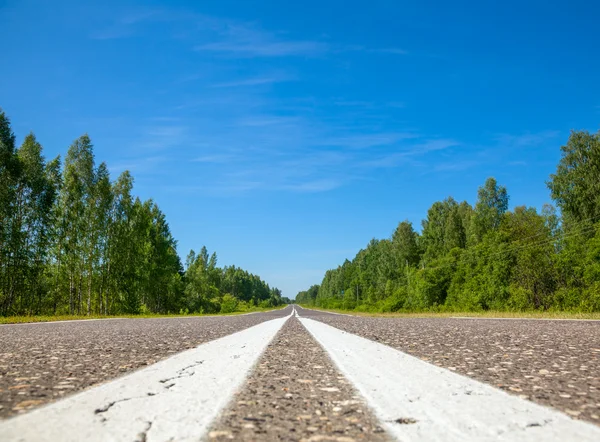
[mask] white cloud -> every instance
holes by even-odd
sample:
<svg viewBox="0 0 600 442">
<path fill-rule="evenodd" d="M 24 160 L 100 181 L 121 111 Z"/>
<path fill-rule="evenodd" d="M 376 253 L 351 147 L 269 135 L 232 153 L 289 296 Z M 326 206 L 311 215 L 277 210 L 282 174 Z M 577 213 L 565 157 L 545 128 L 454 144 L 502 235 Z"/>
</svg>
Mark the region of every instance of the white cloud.
<svg viewBox="0 0 600 442">
<path fill-rule="evenodd" d="M 275 57 L 303 55 L 308 56 L 322 54 L 328 50 L 328 45 L 319 41 L 287 39 L 273 33 L 262 30 L 247 23 L 235 23 L 225 20 L 212 41 L 196 45 L 195 50 L 199 51 L 221 53 L 226 55 L 242 57 Z"/>
<path fill-rule="evenodd" d="M 215 88 L 223 88 L 238 87 L 255 86 L 266 85 L 288 81 L 292 78 L 282 76 L 278 77 L 275 76 L 271 77 L 259 77 L 236 80 L 213 84 L 212 87 Z"/>
<path fill-rule="evenodd" d="M 496 136 L 496 141 L 498 141 L 499 147 L 531 147 L 540 145 L 550 140 L 554 140 L 560 135 L 559 131 L 548 130 L 539 132 L 514 135 L 510 134 L 501 134 Z"/>
</svg>

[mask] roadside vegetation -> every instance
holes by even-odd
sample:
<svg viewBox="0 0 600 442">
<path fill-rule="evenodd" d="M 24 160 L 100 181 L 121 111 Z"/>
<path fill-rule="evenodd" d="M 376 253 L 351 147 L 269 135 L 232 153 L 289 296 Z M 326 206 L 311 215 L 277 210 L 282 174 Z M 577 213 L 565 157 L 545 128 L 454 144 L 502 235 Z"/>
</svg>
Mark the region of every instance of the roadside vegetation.
<svg viewBox="0 0 600 442">
<path fill-rule="evenodd" d="M 346 309 L 327 309 L 304 304 L 306 308 L 332 313 L 349 314 L 353 316 L 370 317 L 394 318 L 398 317 L 405 318 L 468 318 L 509 319 L 522 319 L 577 320 L 600 320 L 600 312 L 582 312 L 560 311 L 555 310 L 551 311 L 530 310 L 522 311 L 503 311 L 491 310 L 469 311 L 449 311 L 437 312 L 433 310 L 412 312 L 402 311 L 390 312 L 353 310 L 349 311 Z"/>
<path fill-rule="evenodd" d="M 105 316 L 103 315 L 42 315 L 16 316 L 0 316 L 0 324 L 20 324 L 29 323 L 52 322 L 79 320 L 102 319 L 137 319 L 160 318 L 176 318 L 187 317 L 212 316 L 217 313 L 197 313 L 157 314 L 149 313 L 143 314 L 126 314 Z M 232 316 L 283 309 L 287 306 L 286 304 L 275 307 L 266 307 L 248 306 L 240 305 L 238 309 L 234 312 L 228 313 L 218 313 L 219 316 Z"/>
<path fill-rule="evenodd" d="M 296 302 L 302 305 L 333 309 L 369 312 L 492 312 L 497 315 L 501 312 L 566 312 L 583 313 L 600 312 L 600 132 L 573 131 L 565 145 L 561 147 L 562 156 L 555 173 L 550 176 L 547 184 L 555 205 L 545 204 L 540 212 L 533 207 L 519 206 L 510 211 L 508 190 L 491 177 L 479 188 L 475 205 L 454 200 L 451 196 L 432 205 L 422 223 L 419 233 L 409 221 L 401 221 L 389 239 L 374 239 L 351 260 L 347 260 L 337 268 L 327 271 L 320 285 L 313 286 L 297 295 Z"/>
<path fill-rule="evenodd" d="M 106 163 L 96 164 L 91 140 L 86 134 L 74 141 L 63 160 L 59 157 L 47 161 L 43 156 L 42 147 L 32 132 L 26 136 L 21 146 L 17 147 L 8 116 L 0 110 L 0 317 L 31 317 L 37 315 L 78 317 L 149 314 L 231 313 L 271 308 L 288 302 L 277 288 L 272 288 L 259 277 L 235 266 L 217 267 L 217 253 L 210 255 L 204 246 L 199 253 L 190 252 L 184 269 L 176 249 L 177 243 L 170 231 L 165 215 L 153 200 L 143 201 L 133 195 L 133 178 L 127 170 L 112 182 Z"/>
</svg>

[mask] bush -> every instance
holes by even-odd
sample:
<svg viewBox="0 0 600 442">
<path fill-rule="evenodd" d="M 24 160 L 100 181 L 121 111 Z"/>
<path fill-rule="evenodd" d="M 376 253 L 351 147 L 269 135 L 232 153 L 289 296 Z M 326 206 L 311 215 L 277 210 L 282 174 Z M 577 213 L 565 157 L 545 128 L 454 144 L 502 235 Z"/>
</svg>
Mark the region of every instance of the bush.
<svg viewBox="0 0 600 442">
<path fill-rule="evenodd" d="M 403 309 L 406 302 L 407 296 L 407 289 L 404 285 L 395 290 L 392 296 L 383 300 L 381 306 L 381 312 L 395 312 Z"/>
<path fill-rule="evenodd" d="M 533 295 L 530 290 L 516 285 L 517 284 L 512 284 L 509 288 L 508 306 L 510 310 L 522 311 L 534 308 L 532 301 Z"/>
<path fill-rule="evenodd" d="M 272 304 L 270 300 L 264 300 L 260 302 L 259 305 L 260 308 L 271 308 L 272 306 Z"/>
<path fill-rule="evenodd" d="M 231 313 L 236 311 L 238 306 L 238 302 L 239 302 L 233 295 L 229 294 L 225 294 L 222 299 L 220 305 L 220 312 L 223 313 Z"/>
</svg>

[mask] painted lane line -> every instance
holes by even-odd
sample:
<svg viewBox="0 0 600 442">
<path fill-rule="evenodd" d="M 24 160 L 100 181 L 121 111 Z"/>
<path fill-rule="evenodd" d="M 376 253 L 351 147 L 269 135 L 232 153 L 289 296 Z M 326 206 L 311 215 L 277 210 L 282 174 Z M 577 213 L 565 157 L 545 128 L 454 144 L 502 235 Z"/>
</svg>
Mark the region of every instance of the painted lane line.
<svg viewBox="0 0 600 442">
<path fill-rule="evenodd" d="M 273 319 L 244 330 L 204 344 L 173 356 L 141 370 L 17 417 L 0 422 L 0 439 L 10 441 L 123 441 L 146 440 L 155 442 L 172 440 L 183 441 L 196 441 L 201 439 L 218 413 L 225 407 L 243 382 L 263 351 L 290 316 Z"/>
<path fill-rule="evenodd" d="M 600 441 L 600 427 L 574 420 L 559 412 L 511 395 L 482 383 L 428 363 L 387 346 L 340 330 L 315 320 L 300 317 L 300 321 L 329 354 L 342 373 L 351 381 L 367 401 L 392 436 L 404 441 L 550 441 L 563 442 L 568 440 L 587 441 Z"/>
</svg>

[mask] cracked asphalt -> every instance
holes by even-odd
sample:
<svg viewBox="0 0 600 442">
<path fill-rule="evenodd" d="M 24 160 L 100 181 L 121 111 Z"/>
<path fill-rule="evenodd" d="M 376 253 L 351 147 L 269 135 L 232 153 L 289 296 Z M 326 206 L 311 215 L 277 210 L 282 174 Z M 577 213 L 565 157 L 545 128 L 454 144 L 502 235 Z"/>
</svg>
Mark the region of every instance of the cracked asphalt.
<svg viewBox="0 0 600 442">
<path fill-rule="evenodd" d="M 241 391 L 237 394 L 208 435 L 208 440 L 223 441 L 227 440 L 246 441 L 320 441 L 324 442 L 383 441 L 389 440 L 378 422 L 354 388 L 338 370 L 322 348 L 296 318 L 291 318 L 285 324 L 268 347 Z"/>
<path fill-rule="evenodd" d="M 574 418 L 600 425 L 600 321 L 523 320 L 431 318 L 394 318 L 349 316 L 304 309 L 295 306 L 301 316 L 318 320 L 342 330 L 385 344 L 436 365 L 476 379 L 515 395 L 562 411 Z"/>
<path fill-rule="evenodd" d="M 121 319 L 109 320 L 20 324 L 0 326 L 0 418 L 6 418 L 32 409 L 70 394 L 157 362 L 171 355 L 272 319 L 289 315 L 293 307 L 281 310 L 236 316 Z"/>
<path fill-rule="evenodd" d="M 431 363 L 484 382 L 509 393 L 562 411 L 572 417 L 600 425 L 600 322 L 433 318 L 376 318 L 338 315 L 295 307 L 299 314 L 398 349 Z M 107 381 L 185 350 L 277 317 L 289 316 L 292 306 L 283 310 L 240 316 L 88 321 L 0 326 L 0 419 L 16 415 L 99 383 Z M 387 435 L 355 389 L 340 373 L 322 348 L 296 318 L 290 318 L 278 333 L 239 392 L 218 419 L 207 436 L 208 440 L 268 440 L 348 442 L 362 440 L 389 440 Z M 94 412 L 101 416 L 115 404 L 108 403 Z M 169 388 L 171 379 L 165 378 L 163 388 Z M 137 439 L 146 440 L 144 431 Z"/>
</svg>

